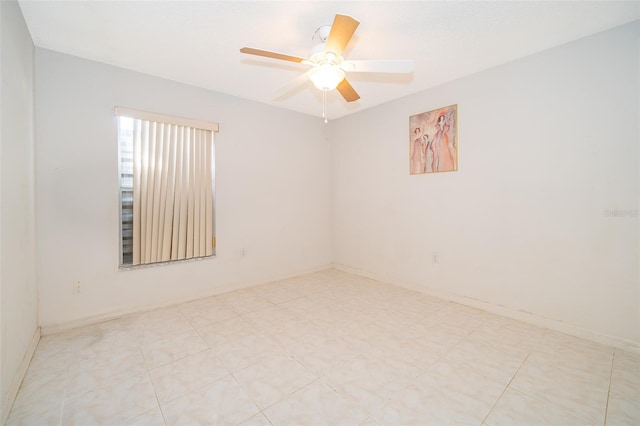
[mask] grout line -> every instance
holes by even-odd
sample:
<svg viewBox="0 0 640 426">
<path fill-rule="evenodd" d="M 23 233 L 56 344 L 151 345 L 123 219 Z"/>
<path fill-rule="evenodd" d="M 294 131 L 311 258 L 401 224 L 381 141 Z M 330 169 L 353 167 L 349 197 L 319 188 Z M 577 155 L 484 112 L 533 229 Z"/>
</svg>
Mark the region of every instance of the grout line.
<svg viewBox="0 0 640 426">
<path fill-rule="evenodd" d="M 264 412 L 264 410 L 260 410 L 260 414 L 262 414 L 264 418 L 268 421 L 269 424 L 273 426 L 273 423 L 271 421 Z"/>
<path fill-rule="evenodd" d="M 522 362 L 518 368 L 514 373 L 511 378 L 505 386 L 499 397 L 496 400 L 482 421 L 482 424 L 485 424 L 488 418 L 498 403 L 505 393 L 507 389 L 509 389 L 510 385 L 530 356 L 533 353 L 534 349 L 532 348 Z M 533 398 L 536 399 L 538 398 Z"/>
<path fill-rule="evenodd" d="M 147 374 L 148 377 L 153 389 L 160 412 L 163 418 L 165 425 L 167 424 L 164 412 L 158 396 L 155 384 L 151 376 L 149 367 L 145 355 L 143 350 L 142 352 L 142 345 L 138 343 L 138 349 L 142 355 L 144 364 Z"/>
<path fill-rule="evenodd" d="M 241 384 L 235 376 L 233 371 L 232 373 L 229 369 L 230 376 L 235 382 L 238 387 L 245 397 L 252 402 L 258 411 L 258 413 L 260 413 L 262 413 L 262 409 L 260 407 L 247 393 Z M 255 413 L 240 422 L 241 423 L 242 423 L 251 418 L 255 416 L 257 413 L 256 413 Z M 243 370 L 239 370 L 235 372 L 236 373 Z"/>
<path fill-rule="evenodd" d="M 605 426 L 607 425 L 609 404 L 611 393 L 611 388 L 613 376 L 613 372 L 615 360 L 616 350 L 614 350 L 612 356 L 611 367 L 609 383 L 607 398 L 605 409 L 604 424 Z"/>
<path fill-rule="evenodd" d="M 164 421 L 165 426 L 166 426 L 167 422 L 167 420 L 165 416 L 164 415 L 164 411 L 162 408 L 162 404 L 160 404 L 160 398 L 158 398 L 158 393 L 156 390 L 156 386 L 153 382 L 153 380 L 151 377 L 151 373 L 147 367 L 147 376 L 149 379 L 149 383 L 151 383 L 151 387 L 153 388 L 153 393 L 156 397 L 156 401 L 158 404 L 158 409 L 160 410 L 160 414 L 162 417 L 162 421 Z M 137 415 L 146 413 L 146 411 L 145 411 Z M 131 419 L 138 417 L 136 416 Z M 145 366 L 146 368 L 146 363 Z"/>
<path fill-rule="evenodd" d="M 73 358 L 73 350 L 72 341 L 70 341 L 68 351 L 68 359 L 65 376 L 65 382 L 62 401 L 61 404 L 59 416 L 59 425 L 62 425 L 65 405 L 67 401 L 67 390 L 69 385 L 70 377 L 70 370 Z"/>
<path fill-rule="evenodd" d="M 148 378 L 152 386 L 160 412 L 163 418 L 165 425 L 166 426 L 167 422 L 156 390 L 155 385 L 151 377 L 150 372 L 147 366 L 145 360 L 145 365 Z M 132 419 L 138 416 L 139 415 L 143 414 L 147 411 L 144 412 L 139 414 L 133 417 L 132 418 Z M 144 359 L 144 355 L 143 353 L 143 357 Z"/>
</svg>

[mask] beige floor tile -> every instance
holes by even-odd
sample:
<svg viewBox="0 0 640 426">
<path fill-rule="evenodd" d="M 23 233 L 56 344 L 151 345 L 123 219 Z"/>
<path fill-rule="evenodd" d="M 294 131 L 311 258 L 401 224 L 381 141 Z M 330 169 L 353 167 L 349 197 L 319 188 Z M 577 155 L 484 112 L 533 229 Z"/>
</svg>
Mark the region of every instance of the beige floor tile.
<svg viewBox="0 0 640 426">
<path fill-rule="evenodd" d="M 472 365 L 478 372 L 495 381 L 506 385 L 512 378 L 525 360 L 528 354 L 527 350 L 522 350 L 516 347 L 511 347 L 504 345 L 499 345 L 494 342 L 477 340 L 465 339 L 444 355 L 445 358 Z"/>
<path fill-rule="evenodd" d="M 202 339 L 195 330 L 191 330 L 184 333 L 174 335 L 142 346 L 141 348 L 148 368 L 153 368 L 185 357 L 210 348 Z"/>
<path fill-rule="evenodd" d="M 59 351 L 51 350 L 42 350 L 34 352 L 27 374 L 31 376 L 34 376 L 38 374 L 46 374 L 50 373 L 63 372 L 67 370 L 71 361 L 71 353 L 69 348 Z"/>
<path fill-rule="evenodd" d="M 211 306 L 198 309 L 191 311 L 183 311 L 182 313 L 194 328 L 199 328 L 221 321 L 237 317 L 237 313 L 229 307 L 222 305 L 218 306 Z"/>
<path fill-rule="evenodd" d="M 23 417 L 27 414 L 37 411 L 41 409 L 59 405 L 63 402 L 65 385 L 67 376 L 67 371 L 58 371 L 56 372 L 51 372 L 28 374 L 23 381 L 13 405 L 11 414 L 15 415 L 18 418 Z"/>
<path fill-rule="evenodd" d="M 291 355 L 307 369 L 318 375 L 324 375 L 335 367 L 344 363 L 350 360 L 357 355 L 354 351 L 340 349 L 339 343 L 339 339 L 332 338 L 328 338 L 314 342 L 301 343 L 291 351 Z"/>
<path fill-rule="evenodd" d="M 165 308 L 145 313 L 138 318 L 137 325 L 140 334 L 141 344 L 146 344 L 172 336 L 176 334 L 183 333 L 193 330 L 193 326 L 181 312 L 176 308 Z"/>
<path fill-rule="evenodd" d="M 268 300 L 264 298 L 254 294 L 249 295 L 241 298 L 225 300 L 225 304 L 236 313 L 240 315 L 256 311 L 273 307 L 275 305 Z"/>
<path fill-rule="evenodd" d="M 247 420 L 259 412 L 258 407 L 247 397 L 233 377 L 229 376 L 200 388 L 167 403 L 161 405 L 167 426 L 180 425 L 235 425 Z"/>
<path fill-rule="evenodd" d="M 510 383 L 510 387 L 562 410 L 571 412 L 590 424 L 603 424 L 609 388 L 609 378 L 595 373 L 587 372 L 579 368 L 574 368 L 551 362 L 543 358 L 537 358 L 532 355 L 528 358 Z"/>
<path fill-rule="evenodd" d="M 70 365 L 65 389 L 66 393 L 65 398 L 72 398 L 83 393 L 104 385 L 105 381 L 111 381 L 115 377 L 126 377 L 138 374 L 146 373 L 146 368 L 143 355 L 139 347 L 132 348 L 122 347 L 113 349 L 108 351 L 104 350 L 92 358 L 83 358 L 76 360 Z"/>
<path fill-rule="evenodd" d="M 51 406 L 45 405 L 39 405 L 31 408 L 32 409 L 21 412 L 16 410 L 13 410 L 7 421 L 6 426 L 41 426 L 45 425 L 50 426 L 55 426 L 60 425 L 61 419 L 62 403 Z"/>
<path fill-rule="evenodd" d="M 427 318 L 427 321 L 460 328 L 470 331 L 477 328 L 486 321 L 487 321 L 494 317 L 480 310 L 468 307 L 454 303 L 450 303 Z"/>
<path fill-rule="evenodd" d="M 153 386 L 146 371 L 145 373 L 120 380 L 114 380 L 114 383 L 110 383 L 74 398 L 65 401 L 62 414 L 62 424 L 83 426 L 113 424 L 120 424 L 158 406 Z"/>
<path fill-rule="evenodd" d="M 222 362 L 231 372 L 235 372 L 255 364 L 262 362 L 271 356 L 283 353 L 282 349 L 273 339 L 258 333 L 252 333 L 230 342 L 214 348 L 216 353 Z"/>
<path fill-rule="evenodd" d="M 390 338 L 383 342 L 376 342 L 370 346 L 368 350 L 361 352 L 370 357 L 381 361 L 399 377 L 408 378 L 416 377 L 428 369 L 440 356 L 437 352 L 431 351 L 429 347 L 415 342 Z"/>
<path fill-rule="evenodd" d="M 287 398 L 263 411 L 265 415 L 273 425 L 335 425 L 357 425 L 364 420 L 363 416 L 359 415 L 356 409 L 351 405 L 334 390 L 322 382 L 318 381 L 306 386 Z"/>
<path fill-rule="evenodd" d="M 446 359 L 440 359 L 427 372 L 416 379 L 414 383 L 425 388 L 429 394 L 435 391 L 439 398 L 449 399 L 465 409 L 460 411 L 461 419 L 467 416 L 479 421 L 484 419 L 506 387 L 506 383 L 497 382 L 485 376 L 474 366 L 467 363 Z"/>
<path fill-rule="evenodd" d="M 49 355 L 53 355 L 62 352 L 70 352 L 73 340 L 75 337 L 77 332 L 75 329 L 70 331 L 48 335 L 44 335 L 40 338 L 37 346 L 35 350 L 35 354 L 43 352 Z"/>
<path fill-rule="evenodd" d="M 617 350 L 615 354 L 611 378 L 611 392 L 624 398 L 633 400 L 640 401 L 640 354 L 634 354 Z"/>
<path fill-rule="evenodd" d="M 272 426 L 272 425 L 269 421 L 262 413 L 259 413 L 246 420 L 239 424 L 239 426 Z"/>
<path fill-rule="evenodd" d="M 244 314 L 241 316 L 254 326 L 262 330 L 281 325 L 285 323 L 298 318 L 298 315 L 292 311 L 282 306 L 276 306 L 267 308 Z"/>
<path fill-rule="evenodd" d="M 611 374 L 612 364 L 614 356 L 612 348 L 595 343 L 558 333 L 552 333 L 547 331 L 540 344 L 533 349 L 529 359 L 534 359 L 538 361 L 582 371 L 586 373 L 599 375 L 605 378 L 609 378 Z"/>
<path fill-rule="evenodd" d="M 501 397 L 485 421 L 486 424 L 492 426 L 510 426 L 517 425 L 522 426 L 561 425 L 568 425 L 583 426 L 585 421 L 569 412 L 547 404 L 540 400 L 535 399 L 520 392 L 512 389 L 507 389 Z"/>
<path fill-rule="evenodd" d="M 606 425 L 611 426 L 617 425 L 624 426 L 636 426 L 640 424 L 640 401 L 638 400 L 627 399 L 616 394 L 612 394 L 609 399 L 606 418 Z"/>
<path fill-rule="evenodd" d="M 149 371 L 159 402 L 164 403 L 183 395 L 191 391 L 220 379 L 230 374 L 229 370 L 226 368 L 211 349 L 208 349 L 203 351 L 152 369 Z"/>
<path fill-rule="evenodd" d="M 395 394 L 410 384 L 410 379 L 400 373 L 394 365 L 388 361 L 365 355 L 358 355 L 356 358 L 331 370 L 326 376 L 325 382 L 355 407 L 362 416 L 378 416 L 383 405 Z"/>
<path fill-rule="evenodd" d="M 197 329 L 198 333 L 211 348 L 215 348 L 222 345 L 258 332 L 254 326 L 244 319 L 240 317 L 235 317 L 233 318 L 217 322 L 213 324 Z"/>
<path fill-rule="evenodd" d="M 165 421 L 159 406 L 158 406 L 124 422 L 123 424 L 126 426 L 165 426 Z"/>
<path fill-rule="evenodd" d="M 441 355 L 447 352 L 469 335 L 469 330 L 455 326 L 444 324 L 427 324 L 417 323 L 408 328 L 414 332 L 413 340 L 419 341 L 431 351 Z"/>
<path fill-rule="evenodd" d="M 259 363 L 238 371 L 233 374 L 236 379 L 245 392 L 256 404 L 260 409 L 264 409 L 290 395 L 294 392 L 315 380 L 318 376 L 305 368 L 289 355 L 283 354 L 272 356 Z"/>
<path fill-rule="evenodd" d="M 196 299 L 176 306 L 176 309 L 180 312 L 184 314 L 186 312 L 191 312 L 212 307 L 216 307 L 225 306 L 222 296 L 213 296 L 211 297 L 205 297 L 200 299 Z"/>
<path fill-rule="evenodd" d="M 421 384 L 412 384 L 395 395 L 382 409 L 378 417 L 373 419 L 382 425 L 475 425 L 480 424 L 484 416 L 482 412 L 485 408 L 485 404 L 479 409 L 477 401 L 466 398 L 462 395 L 452 394 L 438 387 Z M 490 411 L 491 406 L 487 406 L 485 410 Z"/>
<path fill-rule="evenodd" d="M 507 318 L 493 316 L 475 329 L 467 338 L 470 340 L 476 340 L 483 341 L 502 346 L 508 346 L 529 352 L 537 345 L 539 344 L 545 332 L 543 328 L 527 324 Z"/>
</svg>

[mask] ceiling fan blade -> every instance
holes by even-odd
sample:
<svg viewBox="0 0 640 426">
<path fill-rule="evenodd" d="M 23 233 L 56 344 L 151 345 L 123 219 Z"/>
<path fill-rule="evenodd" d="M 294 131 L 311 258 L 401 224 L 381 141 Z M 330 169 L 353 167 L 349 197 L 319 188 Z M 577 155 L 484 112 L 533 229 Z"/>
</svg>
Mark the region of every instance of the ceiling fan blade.
<svg viewBox="0 0 640 426">
<path fill-rule="evenodd" d="M 413 61 L 409 60 L 347 60 L 342 63 L 341 68 L 347 72 L 360 72 L 383 73 L 411 73 L 413 70 Z"/>
<path fill-rule="evenodd" d="M 279 99 L 284 97 L 290 92 L 294 90 L 308 81 L 309 82 L 308 73 L 304 73 L 299 76 L 278 89 L 275 93 L 275 99 Z"/>
<path fill-rule="evenodd" d="M 349 102 L 357 101 L 360 97 L 358 94 L 346 79 L 343 79 L 336 88 L 346 101 Z"/>
<path fill-rule="evenodd" d="M 299 63 L 305 61 L 305 58 L 302 58 L 294 56 L 268 51 L 252 48 L 246 47 L 240 49 L 241 53 L 249 54 L 287 61 L 295 62 Z"/>
<path fill-rule="evenodd" d="M 332 52 L 337 56 L 341 56 L 343 51 L 355 32 L 359 24 L 359 21 L 347 15 L 336 14 L 328 37 L 325 46 L 325 52 Z"/>
</svg>

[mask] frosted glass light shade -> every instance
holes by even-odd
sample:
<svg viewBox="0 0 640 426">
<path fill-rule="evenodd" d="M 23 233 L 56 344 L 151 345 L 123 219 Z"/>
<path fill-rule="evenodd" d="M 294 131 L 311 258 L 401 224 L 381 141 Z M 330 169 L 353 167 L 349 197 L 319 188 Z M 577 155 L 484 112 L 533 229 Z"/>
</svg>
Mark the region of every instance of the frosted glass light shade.
<svg viewBox="0 0 640 426">
<path fill-rule="evenodd" d="M 345 78 L 345 74 L 343 70 L 336 66 L 328 64 L 325 64 L 312 68 L 308 73 L 309 78 L 316 87 L 321 90 L 334 90 L 340 82 Z"/>
</svg>

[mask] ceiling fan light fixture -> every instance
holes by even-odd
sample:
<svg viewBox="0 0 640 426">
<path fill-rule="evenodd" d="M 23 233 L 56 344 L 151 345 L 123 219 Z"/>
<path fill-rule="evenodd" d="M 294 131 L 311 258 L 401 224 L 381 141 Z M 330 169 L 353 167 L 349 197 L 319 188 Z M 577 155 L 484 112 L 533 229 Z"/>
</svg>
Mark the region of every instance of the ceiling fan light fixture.
<svg viewBox="0 0 640 426">
<path fill-rule="evenodd" d="M 334 90 L 345 77 L 345 74 L 343 70 L 337 66 L 329 64 L 324 64 L 315 67 L 308 71 L 308 77 L 317 88 L 324 91 Z"/>
<path fill-rule="evenodd" d="M 312 39 L 315 43 L 311 51 L 311 56 L 307 59 L 300 57 L 246 47 L 241 48 L 239 52 L 275 59 L 298 63 L 312 67 L 303 75 L 284 88 L 288 90 L 299 85 L 303 82 L 310 80 L 316 88 L 322 91 L 324 116 L 326 120 L 327 91 L 336 89 L 346 102 L 354 102 L 361 98 L 345 77 L 345 72 L 374 73 L 411 73 L 413 69 L 412 61 L 364 60 L 345 61 L 343 55 L 346 47 L 352 38 L 359 24 L 358 20 L 348 15 L 336 14 L 331 26 L 324 26 L 317 29 Z"/>
</svg>

